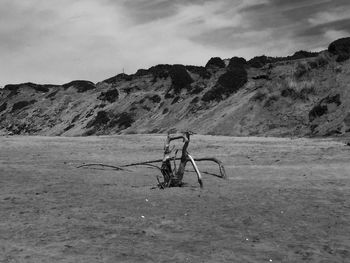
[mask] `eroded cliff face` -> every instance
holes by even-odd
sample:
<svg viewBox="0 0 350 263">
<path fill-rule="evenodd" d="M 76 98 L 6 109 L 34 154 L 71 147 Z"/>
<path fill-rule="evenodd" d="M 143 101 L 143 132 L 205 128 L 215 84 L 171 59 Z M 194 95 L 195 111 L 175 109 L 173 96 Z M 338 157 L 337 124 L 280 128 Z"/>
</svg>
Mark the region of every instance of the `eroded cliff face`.
<svg viewBox="0 0 350 263">
<path fill-rule="evenodd" d="M 189 129 L 199 133 L 206 134 L 241 136 L 319 136 L 341 134 L 350 131 L 350 62 L 347 55 L 350 49 L 349 38 L 331 44 L 329 50 L 320 53 L 298 52 L 291 56 L 283 58 L 257 57 L 249 61 L 236 57 L 224 61 L 219 58 L 212 58 L 205 67 L 174 65 L 159 65 L 146 70 L 140 70 L 132 75 L 121 74 L 96 84 L 88 81 L 75 81 L 62 85 L 41 85 L 30 83 L 6 86 L 0 92 L 0 129 L 2 134 L 26 134 L 74 136 L 125 133 L 161 133 L 171 131 Z"/>
</svg>

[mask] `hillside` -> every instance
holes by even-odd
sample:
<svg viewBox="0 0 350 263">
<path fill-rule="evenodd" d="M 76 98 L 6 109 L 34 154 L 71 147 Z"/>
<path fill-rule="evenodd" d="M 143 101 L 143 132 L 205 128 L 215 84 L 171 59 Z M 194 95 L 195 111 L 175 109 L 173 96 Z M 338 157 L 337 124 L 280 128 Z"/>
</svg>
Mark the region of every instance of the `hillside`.
<svg viewBox="0 0 350 263">
<path fill-rule="evenodd" d="M 215 58 L 210 59 L 205 67 L 177 65 L 159 65 L 146 69 L 139 70 L 133 75 L 120 74 L 98 83 L 80 80 L 61 85 L 42 85 L 31 83 L 7 85 L 0 91 L 0 134 L 22 134 L 76 136 L 87 135 L 149 133 L 160 133 L 170 131 L 189 129 L 202 134 L 241 136 L 325 136 L 350 132 L 350 37 L 332 42 L 326 51 L 315 53 L 301 51 L 287 57 L 275 58 L 263 56 L 254 58 L 248 61 L 242 58 L 236 57 L 226 60 Z"/>
</svg>

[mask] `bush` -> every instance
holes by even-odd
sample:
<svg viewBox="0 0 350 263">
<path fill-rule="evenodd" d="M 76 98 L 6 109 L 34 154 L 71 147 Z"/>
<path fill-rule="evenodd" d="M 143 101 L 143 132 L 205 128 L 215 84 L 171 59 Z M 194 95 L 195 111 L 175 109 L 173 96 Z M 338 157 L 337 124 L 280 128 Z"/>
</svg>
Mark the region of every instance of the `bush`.
<svg viewBox="0 0 350 263">
<path fill-rule="evenodd" d="M 43 92 L 45 93 L 49 91 L 49 88 L 57 87 L 57 85 L 49 85 L 51 84 L 46 85 L 42 85 L 29 82 L 28 83 L 16 84 L 10 84 L 5 86 L 4 89 L 5 90 L 16 91 L 23 87 L 29 87 L 39 92 Z"/>
<path fill-rule="evenodd" d="M 271 59 L 264 55 L 260 56 L 257 56 L 248 61 L 247 64 L 252 67 L 256 68 L 260 68 L 267 64 L 267 63 L 271 63 L 272 61 Z"/>
<path fill-rule="evenodd" d="M 279 96 L 274 94 L 270 96 L 269 96 L 265 102 L 264 105 L 264 107 L 268 107 L 272 106 L 273 103 L 279 100 Z"/>
<path fill-rule="evenodd" d="M 157 95 L 154 95 L 150 97 L 148 97 L 149 99 L 150 100 L 154 103 L 160 103 L 161 101 L 161 97 L 160 96 L 156 94 Z"/>
<path fill-rule="evenodd" d="M 295 78 L 300 78 L 308 72 L 309 72 L 310 69 L 307 64 L 303 63 L 301 63 L 299 62 L 296 67 L 294 73 Z"/>
<path fill-rule="evenodd" d="M 202 86 L 196 85 L 190 90 L 190 94 L 192 94 L 190 95 L 197 94 L 201 93 L 204 89 L 204 87 Z"/>
<path fill-rule="evenodd" d="M 14 104 L 12 108 L 12 112 L 13 112 L 17 110 L 21 109 L 25 107 L 35 103 L 36 101 L 37 100 L 33 100 L 29 101 L 20 101 Z"/>
<path fill-rule="evenodd" d="M 85 92 L 89 90 L 95 89 L 96 87 L 94 83 L 89 81 L 79 80 L 75 80 L 77 81 L 74 81 L 67 83 L 61 86 L 65 89 L 65 90 L 71 87 L 72 87 L 76 88 L 79 93 Z"/>
<path fill-rule="evenodd" d="M 107 101 L 111 103 L 115 102 L 119 97 L 119 93 L 117 89 L 111 89 L 113 90 L 109 90 L 105 92 L 100 92 L 102 93 L 98 96 L 98 100 L 99 99 L 103 101 Z"/>
<path fill-rule="evenodd" d="M 252 79 L 257 80 L 261 80 L 262 79 L 266 80 L 270 80 L 270 77 L 268 75 L 264 74 L 260 75 L 259 75 L 252 77 Z"/>
<path fill-rule="evenodd" d="M 170 93 L 170 91 L 168 91 L 165 95 L 164 97 L 165 99 L 174 98 L 174 94 Z"/>
<path fill-rule="evenodd" d="M 125 129 L 129 127 L 133 124 L 134 120 L 132 114 L 125 112 L 122 113 L 117 115 L 116 115 L 111 122 L 110 121 L 109 127 L 113 127 L 117 125 L 118 125 L 119 128 Z"/>
<path fill-rule="evenodd" d="M 71 123 L 73 124 L 74 123 L 80 118 L 81 114 L 77 114 L 72 120 Z"/>
<path fill-rule="evenodd" d="M 190 103 L 190 104 L 194 104 L 198 102 L 199 101 L 199 97 L 196 97 L 192 99 Z"/>
<path fill-rule="evenodd" d="M 88 123 L 86 127 L 89 128 L 95 126 L 99 127 L 100 126 L 107 124 L 110 120 L 107 113 L 104 111 L 99 111 L 96 117 Z"/>
<path fill-rule="evenodd" d="M 336 104 L 337 106 L 341 105 L 340 94 L 335 94 L 337 95 L 329 96 L 328 96 L 321 100 L 309 113 L 309 118 L 310 122 L 319 117 L 323 116 L 323 115 L 328 113 L 328 104 Z"/>
<path fill-rule="evenodd" d="M 165 114 L 169 112 L 169 109 L 167 108 L 165 108 L 162 113 L 163 114 Z"/>
<path fill-rule="evenodd" d="M 59 90 L 57 89 L 56 91 L 52 92 L 45 97 L 47 98 L 52 98 L 57 94 Z"/>
<path fill-rule="evenodd" d="M 309 58 L 318 56 L 319 52 L 310 52 L 301 50 L 295 53 L 291 56 L 283 57 L 269 57 L 264 55 L 260 56 L 257 56 L 248 61 L 247 64 L 252 67 L 256 68 L 260 68 L 264 66 L 269 63 L 275 63 L 285 61 L 290 61 L 305 58 Z"/>
<path fill-rule="evenodd" d="M 287 60 L 293 60 L 306 58 L 315 57 L 320 53 L 316 52 L 312 52 L 301 50 L 296 52 L 291 56 L 286 58 L 290 58 Z"/>
<path fill-rule="evenodd" d="M 103 126 L 106 127 L 110 127 L 108 128 L 115 127 L 117 124 L 119 128 L 125 129 L 131 126 L 134 121 L 134 120 L 131 114 L 126 112 L 121 113 L 114 116 L 110 113 L 108 113 L 104 111 L 99 111 L 96 117 L 87 124 L 86 128 L 90 128 L 94 126 L 95 130 L 98 129 Z"/>
<path fill-rule="evenodd" d="M 214 57 L 210 59 L 207 63 L 205 67 L 206 68 L 225 68 L 226 66 L 224 61 L 219 57 Z"/>
<path fill-rule="evenodd" d="M 135 77 L 136 76 L 140 77 L 145 76 L 151 73 L 147 70 L 145 69 L 140 69 L 135 73 Z"/>
<path fill-rule="evenodd" d="M 188 73 L 184 65 L 173 65 L 170 71 L 170 76 L 172 80 L 172 82 L 173 88 L 175 93 L 180 93 L 181 91 L 181 89 L 187 88 L 193 81 L 191 77 Z"/>
<path fill-rule="evenodd" d="M 172 105 L 178 102 L 180 98 L 179 96 L 176 96 L 171 103 L 171 105 Z"/>
<path fill-rule="evenodd" d="M 203 95 L 202 100 L 206 102 L 213 101 L 213 100 L 218 101 L 222 100 L 224 96 L 228 96 L 236 92 L 242 87 L 244 86 L 248 79 L 247 78 L 247 71 L 243 68 L 235 68 L 229 71 L 228 71 L 219 77 L 217 84 Z"/>
<path fill-rule="evenodd" d="M 163 79 L 167 79 L 165 78 L 169 77 L 169 72 L 172 67 L 171 65 L 165 64 L 160 64 L 162 65 L 157 65 L 150 68 L 148 70 L 153 76 L 154 77 L 154 81 L 156 81 L 157 78 Z"/>
<path fill-rule="evenodd" d="M 227 93 L 227 94 L 231 94 L 236 91 L 244 85 L 247 81 L 247 71 L 243 68 L 235 68 L 232 70 L 228 71 L 219 77 L 218 81 L 218 85 L 219 84 L 224 87 Z"/>
<path fill-rule="evenodd" d="M 229 69 L 233 69 L 239 67 L 237 68 L 241 68 L 245 66 L 247 62 L 244 58 L 240 57 L 232 57 L 229 62 L 228 67 Z"/>
<path fill-rule="evenodd" d="M 316 57 L 313 61 L 308 62 L 308 63 L 310 67 L 310 68 L 314 69 L 315 68 L 320 68 L 328 64 L 329 64 L 329 59 L 325 54 L 321 53 L 320 55 Z"/>
<path fill-rule="evenodd" d="M 204 67 L 192 66 L 186 66 L 186 69 L 192 73 L 199 75 L 201 78 L 205 79 L 209 79 L 211 77 L 211 73 Z"/>
<path fill-rule="evenodd" d="M 346 37 L 348 38 L 342 38 L 335 41 L 330 44 L 328 48 L 328 51 L 334 55 L 337 55 L 337 62 L 341 62 L 346 60 L 350 58 L 350 37 Z"/>
<path fill-rule="evenodd" d="M 120 74 L 119 74 L 115 76 L 110 78 L 103 81 L 101 81 L 109 84 L 111 84 L 121 81 L 131 81 L 132 79 L 132 75 L 124 74 L 126 73 L 122 73 Z"/>
<path fill-rule="evenodd" d="M 4 102 L 0 107 L 0 112 L 4 111 L 5 109 L 6 111 L 7 106 L 7 102 Z"/>
<path fill-rule="evenodd" d="M 250 100 L 254 102 L 255 101 L 261 102 L 262 101 L 267 97 L 266 93 L 263 93 L 265 92 L 259 90 L 256 94 L 252 96 Z"/>
</svg>

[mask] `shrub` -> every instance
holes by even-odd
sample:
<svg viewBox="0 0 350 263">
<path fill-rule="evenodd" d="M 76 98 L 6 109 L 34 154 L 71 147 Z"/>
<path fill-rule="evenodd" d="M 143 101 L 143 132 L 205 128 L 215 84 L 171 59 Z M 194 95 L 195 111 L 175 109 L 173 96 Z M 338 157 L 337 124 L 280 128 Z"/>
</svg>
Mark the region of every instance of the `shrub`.
<svg viewBox="0 0 350 263">
<path fill-rule="evenodd" d="M 167 64 L 160 64 L 162 65 L 157 65 L 150 68 L 148 70 L 153 76 L 154 77 L 154 81 L 156 81 L 157 78 L 163 79 L 167 79 L 165 78 L 169 77 L 169 72 L 172 66 Z"/>
<path fill-rule="evenodd" d="M 178 102 L 180 98 L 179 96 L 176 96 L 171 103 L 172 105 Z"/>
<path fill-rule="evenodd" d="M 273 103 L 279 100 L 279 96 L 275 94 L 272 94 L 272 95 L 268 97 L 264 104 L 264 107 L 268 107 L 272 106 Z"/>
<path fill-rule="evenodd" d="M 198 102 L 199 101 L 199 97 L 196 97 L 192 99 L 190 103 L 190 104 L 194 104 Z"/>
<path fill-rule="evenodd" d="M 132 75 L 124 74 L 126 73 L 122 73 L 120 74 L 119 74 L 115 76 L 110 78 L 103 81 L 101 81 L 109 84 L 111 84 L 121 81 L 131 81 L 132 79 Z"/>
<path fill-rule="evenodd" d="M 170 76 L 172 80 L 172 82 L 173 88 L 175 93 L 180 93 L 181 91 L 181 89 L 187 88 L 193 81 L 191 77 L 188 73 L 184 65 L 173 65 L 171 68 L 170 72 Z"/>
<path fill-rule="evenodd" d="M 346 37 L 348 38 L 342 38 L 335 41 L 330 44 L 328 48 L 328 51 L 334 55 L 337 55 L 337 62 L 341 62 L 346 60 L 350 58 L 350 37 Z"/>
<path fill-rule="evenodd" d="M 127 87 L 122 89 L 128 96 L 130 94 L 133 89 L 133 87 Z"/>
<path fill-rule="evenodd" d="M 7 106 L 7 102 L 4 102 L 0 107 L 0 112 L 4 111 L 5 109 L 6 111 Z"/>
<path fill-rule="evenodd" d="M 133 124 L 134 120 L 132 114 L 125 112 L 122 113 L 117 115 L 116 115 L 111 122 L 110 121 L 109 127 L 113 127 L 117 125 L 118 125 L 119 128 L 121 128 L 125 129 L 129 127 Z"/>
<path fill-rule="evenodd" d="M 12 108 L 12 112 L 13 112 L 17 110 L 21 109 L 25 107 L 35 103 L 36 101 L 37 100 L 33 100 L 29 101 L 20 101 L 14 104 Z"/>
<path fill-rule="evenodd" d="M 204 87 L 202 86 L 196 85 L 190 90 L 190 94 L 192 94 L 190 95 L 197 94 L 201 93 L 204 89 Z"/>
<path fill-rule="evenodd" d="M 79 93 L 85 92 L 89 90 L 95 89 L 96 87 L 94 83 L 89 81 L 81 80 L 77 80 L 70 82 L 63 85 L 62 86 L 65 90 L 71 87 L 72 87 L 76 88 Z"/>
<path fill-rule="evenodd" d="M 65 128 L 64 127 L 64 132 L 65 132 L 73 128 L 74 126 L 74 124 L 70 124 L 70 125 Z"/>
<path fill-rule="evenodd" d="M 236 67 L 240 68 L 244 67 L 244 64 L 245 66 L 247 62 L 244 58 L 240 57 L 232 57 L 230 60 L 229 65 L 228 63 L 228 68 L 231 69 L 238 68 Z"/>
<path fill-rule="evenodd" d="M 325 105 L 316 105 L 309 113 L 309 118 L 310 122 L 311 122 L 318 117 L 319 117 L 327 113 L 328 111 L 328 107 Z"/>
<path fill-rule="evenodd" d="M 341 105 L 340 95 L 338 94 L 332 96 L 328 96 L 321 100 L 309 113 L 309 118 L 310 122 L 311 122 L 318 117 L 320 117 L 325 114 L 328 113 L 328 104 L 336 104 L 337 106 Z"/>
<path fill-rule="evenodd" d="M 165 114 L 169 112 L 169 109 L 167 108 L 165 108 L 162 113 L 163 114 Z"/>
<path fill-rule="evenodd" d="M 291 56 L 286 58 L 290 58 L 287 60 L 293 60 L 305 58 L 315 57 L 320 53 L 316 52 L 312 52 L 301 50 L 296 52 Z"/>
<path fill-rule="evenodd" d="M 171 91 L 169 91 L 165 94 L 164 98 L 167 99 L 175 97 L 173 96 L 175 95 L 169 92 Z"/>
<path fill-rule="evenodd" d="M 160 96 L 156 94 L 157 95 L 154 95 L 150 97 L 148 97 L 149 99 L 150 100 L 154 103 L 160 103 L 161 101 L 161 97 Z"/>
<path fill-rule="evenodd" d="M 145 69 L 140 69 L 135 73 L 135 77 L 136 76 L 140 77 L 145 76 L 151 73 L 147 70 Z"/>
<path fill-rule="evenodd" d="M 209 79 L 211 77 L 211 73 L 204 67 L 192 66 L 186 66 L 186 69 L 191 72 L 198 75 L 202 78 L 205 79 Z"/>
<path fill-rule="evenodd" d="M 23 87 L 29 87 L 39 92 L 45 92 L 45 93 L 49 91 L 49 88 L 57 87 L 57 85 L 49 85 L 51 84 L 46 85 L 42 85 L 29 82 L 28 83 L 16 84 L 10 84 L 5 86 L 4 89 L 5 90 L 17 91 L 19 89 Z"/>
<path fill-rule="evenodd" d="M 80 118 L 81 114 L 76 115 L 72 120 L 71 123 L 73 124 L 74 123 Z"/>
<path fill-rule="evenodd" d="M 99 127 L 100 126 L 107 124 L 110 120 L 107 113 L 104 111 L 99 111 L 96 117 L 88 123 L 86 127 L 89 128 L 95 126 Z"/>
<path fill-rule="evenodd" d="M 296 67 L 294 73 L 295 78 L 300 78 L 307 73 L 310 69 L 307 64 L 298 62 Z"/>
<path fill-rule="evenodd" d="M 45 97 L 47 98 L 52 98 L 57 94 L 59 90 L 57 88 L 57 90 L 52 92 Z"/>
<path fill-rule="evenodd" d="M 260 56 L 257 56 L 248 61 L 247 64 L 252 67 L 256 68 L 260 68 L 267 64 L 267 63 L 271 63 L 272 62 L 271 59 L 264 55 Z"/>
<path fill-rule="evenodd" d="M 230 94 L 236 91 L 244 85 L 247 81 L 247 71 L 243 68 L 235 68 L 232 70 L 228 71 L 219 77 L 218 81 L 218 85 L 219 84 L 224 87 L 228 94 Z"/>
<path fill-rule="evenodd" d="M 207 63 L 205 67 L 206 68 L 225 68 L 226 66 L 224 61 L 219 57 L 214 57 L 210 59 Z"/>
<path fill-rule="evenodd" d="M 111 103 L 115 102 L 119 97 L 119 93 L 117 89 L 111 89 L 113 90 L 109 90 L 105 92 L 100 92 L 102 93 L 98 96 L 98 100 L 99 99 L 103 101 L 107 101 Z"/>
<path fill-rule="evenodd" d="M 324 54 L 322 53 L 313 60 L 309 62 L 308 63 L 309 67 L 313 69 L 316 68 L 320 68 L 328 64 L 329 64 L 329 58 Z"/>
<path fill-rule="evenodd" d="M 218 101 L 222 100 L 224 96 L 228 96 L 236 92 L 242 87 L 244 86 L 247 81 L 247 71 L 243 68 L 234 68 L 220 76 L 216 85 L 205 93 L 202 98 L 203 101 L 207 102 L 215 100 Z"/>
<path fill-rule="evenodd" d="M 266 93 L 262 92 L 264 91 L 258 90 L 260 91 L 256 92 L 256 94 L 252 96 L 250 100 L 254 102 L 255 101 L 261 102 L 262 101 L 267 97 Z"/>
</svg>

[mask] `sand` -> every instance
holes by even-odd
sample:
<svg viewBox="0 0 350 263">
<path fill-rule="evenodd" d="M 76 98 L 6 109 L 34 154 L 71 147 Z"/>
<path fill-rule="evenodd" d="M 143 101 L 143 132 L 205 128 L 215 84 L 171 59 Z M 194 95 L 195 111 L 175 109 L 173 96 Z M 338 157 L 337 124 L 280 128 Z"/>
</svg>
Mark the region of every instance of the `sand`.
<svg viewBox="0 0 350 263">
<path fill-rule="evenodd" d="M 0 262 L 233 262 L 350 262 L 350 147 L 341 142 L 330 139 L 290 139 L 274 138 L 194 136 L 188 149 L 194 157 L 215 156 L 224 162 L 228 177 L 227 181 L 204 173 L 204 188 L 200 189 L 194 172 L 185 173 L 186 187 L 162 190 L 154 189 L 159 171 L 145 167 L 131 168 L 132 172 L 76 168 L 79 164 L 94 162 L 116 165 L 162 158 L 164 135 L 123 135 L 96 137 L 0 137 Z M 198 163 L 201 171 L 217 172 L 215 165 L 208 163 Z"/>
</svg>

